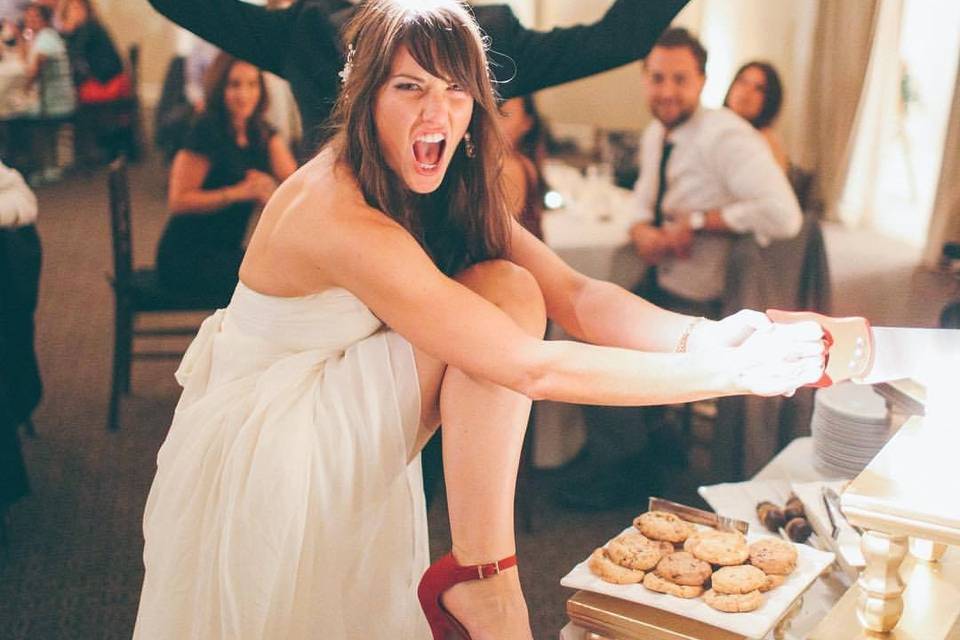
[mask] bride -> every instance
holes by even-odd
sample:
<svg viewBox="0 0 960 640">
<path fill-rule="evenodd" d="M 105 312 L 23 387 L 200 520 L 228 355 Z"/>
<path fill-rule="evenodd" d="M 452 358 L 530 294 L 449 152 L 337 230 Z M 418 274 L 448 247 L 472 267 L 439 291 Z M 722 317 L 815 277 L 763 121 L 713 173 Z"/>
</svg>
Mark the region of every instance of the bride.
<svg viewBox="0 0 960 640">
<path fill-rule="evenodd" d="M 782 394 L 819 378 L 823 365 L 822 331 L 817 324 L 776 325 L 750 310 L 716 322 L 670 313 L 615 286 L 578 275 L 510 217 L 500 188 L 503 148 L 482 36 L 468 11 L 455 0 L 371 0 L 362 5 L 346 33 L 348 57 L 333 140 L 277 190 L 267 205 L 245 256 L 231 304 L 206 320 L 176 374 L 184 389 L 158 463 L 144 518 L 145 576 L 134 638 L 431 638 L 531 638 L 517 571 L 512 517 L 515 479 L 531 399 L 622 405 L 679 402 L 739 393 Z M 418 452 L 440 422 L 453 550 L 430 567 Z M 584 342 L 542 341 L 547 316 Z"/>
</svg>

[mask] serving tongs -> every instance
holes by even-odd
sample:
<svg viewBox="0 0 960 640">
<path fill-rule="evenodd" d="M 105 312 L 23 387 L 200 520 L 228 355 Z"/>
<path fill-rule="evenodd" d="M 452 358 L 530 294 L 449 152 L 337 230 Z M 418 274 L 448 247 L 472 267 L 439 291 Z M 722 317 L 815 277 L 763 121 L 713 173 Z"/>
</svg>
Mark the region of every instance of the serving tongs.
<svg viewBox="0 0 960 640">
<path fill-rule="evenodd" d="M 726 516 L 655 497 L 649 497 L 648 511 L 663 511 L 671 513 L 688 522 L 714 527 L 719 530 L 738 531 L 745 535 L 749 528 L 749 523 Z"/>
</svg>

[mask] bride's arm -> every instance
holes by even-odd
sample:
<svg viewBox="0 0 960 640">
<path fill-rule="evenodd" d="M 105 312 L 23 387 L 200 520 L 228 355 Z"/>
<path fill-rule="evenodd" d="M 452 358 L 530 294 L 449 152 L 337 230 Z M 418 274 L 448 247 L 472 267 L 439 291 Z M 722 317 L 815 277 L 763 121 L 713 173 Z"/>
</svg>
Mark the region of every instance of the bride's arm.
<svg viewBox="0 0 960 640">
<path fill-rule="evenodd" d="M 515 390 L 533 398 L 612 405 L 635 405 L 690 401 L 707 397 L 748 392 L 783 393 L 820 376 L 819 337 L 808 336 L 810 329 L 797 324 L 774 343 L 758 343 L 754 348 L 720 349 L 695 353 L 656 353 L 562 341 L 544 341 L 528 336 L 499 308 L 438 271 L 424 251 L 404 229 L 379 212 L 357 206 L 342 206 L 332 221 L 312 217 L 317 229 L 303 228 L 289 236 L 310 266 L 320 290 L 325 286 L 345 287 L 359 297 L 377 316 L 421 350 L 470 374 Z M 682 322 L 660 322 L 657 313 L 640 312 L 638 318 L 653 325 L 651 331 L 662 333 L 661 341 L 670 340 Z M 337 234 L 323 233 L 332 224 Z"/>
<path fill-rule="evenodd" d="M 519 225 L 513 225 L 510 260 L 529 270 L 537 280 L 544 295 L 548 316 L 570 335 L 580 340 L 594 344 L 623 347 L 648 351 L 674 351 L 684 332 L 690 328 L 693 318 L 660 308 L 614 284 L 586 277 L 570 267 L 550 249 Z M 703 328 L 699 326 L 696 331 L 702 332 Z"/>
</svg>

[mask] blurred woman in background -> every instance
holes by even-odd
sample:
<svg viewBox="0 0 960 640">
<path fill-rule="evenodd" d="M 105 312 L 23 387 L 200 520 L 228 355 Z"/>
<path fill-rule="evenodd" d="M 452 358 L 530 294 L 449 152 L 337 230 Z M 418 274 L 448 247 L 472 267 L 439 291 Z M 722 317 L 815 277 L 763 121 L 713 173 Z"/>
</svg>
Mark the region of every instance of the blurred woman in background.
<svg viewBox="0 0 960 640">
<path fill-rule="evenodd" d="M 278 184 L 297 168 L 292 154 L 279 136 L 264 120 L 268 99 L 262 72 L 256 67 L 222 53 L 211 66 L 205 111 L 196 122 L 187 138 L 185 146 L 174 157 L 169 180 L 168 203 L 172 214 L 158 246 L 157 269 L 162 285 L 202 295 L 221 296 L 225 305 L 236 285 L 247 227 L 254 210 L 267 202 Z"/>
<path fill-rule="evenodd" d="M 37 115 L 48 116 L 60 116 L 72 113 L 76 105 L 75 95 L 71 80 L 69 57 L 66 46 L 62 38 L 52 26 L 53 12 L 49 7 L 38 3 L 33 3 L 26 8 L 24 15 L 24 38 L 26 42 L 25 60 L 27 67 L 27 74 L 31 79 L 39 96 Z"/>
<path fill-rule="evenodd" d="M 71 78 L 69 59 L 65 43 L 52 25 L 53 10 L 48 6 L 34 2 L 25 9 L 23 37 L 26 43 L 24 58 L 32 95 L 36 96 L 36 100 L 29 100 L 28 115 L 50 120 L 38 122 L 32 129 L 31 149 L 35 150 L 36 156 L 31 162 L 30 181 L 34 183 L 59 179 L 62 173 L 58 156 L 58 139 L 61 125 L 55 119 L 73 114 L 76 107 L 76 97 Z"/>
<path fill-rule="evenodd" d="M 532 96 L 511 98 L 502 104 L 500 110 L 501 116 L 500 125 L 506 142 L 503 172 L 508 209 L 522 225 L 539 239 L 543 238 L 541 223 L 545 183 L 542 173 L 542 164 L 545 154 L 545 128 Z"/>
<path fill-rule="evenodd" d="M 773 129 L 773 124 L 780 112 L 783 101 L 783 87 L 778 73 L 772 65 L 763 61 L 750 61 L 743 65 L 737 72 L 724 100 L 724 105 L 752 124 L 764 137 L 778 163 L 786 172 L 790 163 L 787 154 L 779 137 Z"/>
</svg>

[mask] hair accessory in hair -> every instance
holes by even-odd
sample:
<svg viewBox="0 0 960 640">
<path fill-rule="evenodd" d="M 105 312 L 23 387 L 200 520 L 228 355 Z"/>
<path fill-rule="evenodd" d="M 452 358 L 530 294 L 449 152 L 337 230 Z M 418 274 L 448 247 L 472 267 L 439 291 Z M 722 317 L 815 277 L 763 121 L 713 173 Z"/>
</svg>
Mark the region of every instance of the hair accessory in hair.
<svg viewBox="0 0 960 640">
<path fill-rule="evenodd" d="M 464 141 L 464 152 L 468 158 L 472 158 L 476 157 L 477 153 L 477 149 L 475 144 L 469 131 L 465 132 L 463 139 Z"/>
<path fill-rule="evenodd" d="M 341 84 L 346 84 L 348 81 L 353 68 L 353 61 L 356 51 L 354 46 L 351 42 L 348 46 L 346 61 L 344 67 L 338 74 L 341 79 Z"/>
</svg>

